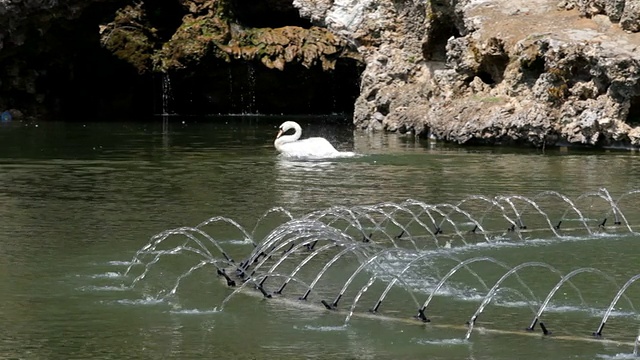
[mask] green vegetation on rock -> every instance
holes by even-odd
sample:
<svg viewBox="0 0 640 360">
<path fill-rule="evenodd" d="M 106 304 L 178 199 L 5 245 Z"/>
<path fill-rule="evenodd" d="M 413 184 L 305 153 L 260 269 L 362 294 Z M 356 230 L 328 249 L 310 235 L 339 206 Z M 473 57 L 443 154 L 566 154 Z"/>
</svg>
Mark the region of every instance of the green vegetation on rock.
<svg viewBox="0 0 640 360">
<path fill-rule="evenodd" d="M 283 70 L 288 63 L 298 63 L 308 68 L 318 64 L 325 70 L 333 69 L 339 57 L 359 58 L 357 54 L 348 48 L 346 42 L 336 36 L 326 29 L 318 27 L 304 28 L 296 26 L 288 26 L 277 28 L 245 28 L 235 22 L 224 1 L 210 0 L 186 2 L 184 5 L 188 12 L 183 18 L 181 24 L 168 41 L 162 43 L 154 35 L 156 31 L 145 19 L 144 3 L 125 7 L 118 11 L 113 22 L 101 27 L 102 41 L 103 45 L 117 56 L 133 65 L 141 72 L 155 71 L 162 72 L 184 68 L 201 62 L 210 57 L 229 62 L 236 60 L 258 61 L 268 68 Z"/>
</svg>

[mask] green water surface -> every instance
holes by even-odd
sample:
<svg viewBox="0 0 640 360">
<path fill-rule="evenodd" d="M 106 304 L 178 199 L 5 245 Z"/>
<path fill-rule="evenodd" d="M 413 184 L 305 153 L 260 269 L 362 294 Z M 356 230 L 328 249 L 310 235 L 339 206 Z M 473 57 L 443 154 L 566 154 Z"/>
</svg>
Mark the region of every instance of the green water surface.
<svg viewBox="0 0 640 360">
<path fill-rule="evenodd" d="M 402 359 L 585 359 L 630 357 L 639 322 L 633 305 L 640 306 L 638 285 L 629 287 L 629 301 L 620 301 L 621 315 L 613 316 L 604 332 L 624 344 L 582 341 L 590 338 L 618 287 L 640 272 L 637 248 L 640 237 L 627 232 L 601 237 L 578 233 L 575 241 L 556 241 L 550 230 L 512 246 L 463 247 L 450 253 L 461 259 L 487 255 L 513 266 L 529 261 L 543 262 L 564 273 L 589 266 L 604 271 L 611 279 L 592 274 L 574 279 L 584 301 L 571 289 L 562 288 L 545 321 L 555 334 L 578 338 L 571 340 L 521 334 L 533 316 L 521 289 L 513 292 L 509 306 L 489 305 L 477 326 L 514 333 L 474 332 L 469 341 L 460 341 L 466 334 L 465 322 L 474 312 L 483 298 L 453 294 L 436 298 L 431 311 L 433 324 L 447 324 L 452 328 L 440 328 L 410 320 L 416 309 L 406 292 L 393 291 L 383 307 L 401 321 L 355 317 L 344 327 L 345 315 L 323 310 L 315 298 L 316 310 L 239 294 L 220 312 L 213 311 L 230 292 L 211 269 L 189 279 L 171 301 L 156 301 L 156 295 L 174 285 L 176 277 L 198 261 L 191 255 L 170 257 L 151 275 L 132 289 L 122 289 L 133 277 L 121 277 L 133 255 L 158 232 L 182 226 L 193 226 L 216 215 L 231 218 L 250 232 L 264 212 L 279 205 L 297 216 L 334 206 L 353 206 L 416 199 L 430 204 L 455 203 L 471 195 L 519 195 L 531 198 L 552 189 L 572 199 L 605 188 L 614 198 L 640 187 L 640 156 L 631 152 L 545 149 L 464 148 L 394 135 L 359 133 L 334 121 L 322 126 L 322 119 L 301 119 L 305 136 L 325 136 L 341 150 L 356 151 L 360 157 L 320 161 L 294 161 L 278 158 L 272 144 L 280 119 L 239 117 L 210 119 L 172 117 L 164 129 L 161 121 L 138 123 L 9 123 L 0 129 L 0 358 L 33 359 Z M 559 277 L 533 267 L 517 272 L 539 300 L 543 299 Z M 215 225 L 208 230 L 211 235 L 227 241 L 225 249 L 238 260 L 253 249 L 231 228 Z M 353 264 L 346 264 L 320 285 L 330 294 L 337 293 Z M 453 278 L 458 290 L 472 294 L 486 293 L 466 271 Z M 489 288 L 505 270 L 486 263 L 472 266 Z M 619 204 L 630 226 L 640 225 L 637 196 Z M 576 202 L 587 217 L 603 221 L 602 203 L 588 200 Z M 567 204 L 539 199 L 555 225 Z M 384 285 L 374 284 L 355 311 L 364 314 Z M 433 261 L 441 276 L 458 263 L 443 256 Z M 256 241 L 285 219 L 276 215 L 265 220 L 264 231 Z M 544 225 L 542 217 L 529 209 L 525 220 Z M 297 288 L 293 285 L 288 294 L 294 303 Z M 423 277 L 436 276 L 424 268 Z M 418 295 L 422 303 L 429 292 Z"/>
</svg>

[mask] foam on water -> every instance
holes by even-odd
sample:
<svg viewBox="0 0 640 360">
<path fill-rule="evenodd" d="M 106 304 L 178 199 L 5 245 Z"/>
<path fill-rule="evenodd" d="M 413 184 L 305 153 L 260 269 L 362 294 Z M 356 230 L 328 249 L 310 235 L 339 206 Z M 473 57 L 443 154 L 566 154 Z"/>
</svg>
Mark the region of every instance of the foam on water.
<svg viewBox="0 0 640 360">
<path fill-rule="evenodd" d="M 613 355 L 609 355 L 597 354 L 596 357 L 600 359 L 613 360 L 618 360 L 633 359 L 637 360 L 639 356 L 637 356 L 632 353 L 620 353 Z"/>
<path fill-rule="evenodd" d="M 297 330 L 306 330 L 313 331 L 328 332 L 339 331 L 343 331 L 347 330 L 347 326 L 343 325 L 339 326 L 320 326 L 306 325 L 302 327 L 301 327 L 294 325 L 293 328 Z"/>
<path fill-rule="evenodd" d="M 130 289 L 123 285 L 118 285 L 116 286 L 83 286 L 79 288 L 77 288 L 81 291 L 111 291 L 125 291 Z"/>
<path fill-rule="evenodd" d="M 110 261 L 109 260 L 108 265 L 121 266 L 128 266 L 137 263 L 139 263 L 139 261 L 135 262 L 129 261 L 120 261 L 116 260 L 114 261 Z"/>
<path fill-rule="evenodd" d="M 332 159 L 336 159 L 351 158 L 363 156 L 354 152 L 344 151 L 333 154 L 321 156 L 299 155 L 286 154 L 282 153 L 278 155 L 279 158 L 284 160 L 299 161 L 318 161 Z"/>
<path fill-rule="evenodd" d="M 427 345 L 451 346 L 465 345 L 469 345 L 471 343 L 467 340 L 459 338 L 449 339 L 441 339 L 437 340 L 427 339 L 415 339 L 414 337 L 413 342 L 414 342 L 418 344 Z"/>
<path fill-rule="evenodd" d="M 163 300 L 155 298 L 149 297 L 145 297 L 147 298 L 139 299 L 120 299 L 115 301 L 118 303 L 128 305 L 154 305 L 158 304 L 163 303 Z"/>
<path fill-rule="evenodd" d="M 91 278 L 118 278 L 124 276 L 120 273 L 116 272 L 106 272 L 108 273 L 90 275 Z"/>
<path fill-rule="evenodd" d="M 204 315 L 220 313 L 221 311 L 216 308 L 212 308 L 214 309 L 187 309 L 175 310 L 171 310 L 170 313 L 174 314 L 195 315 Z"/>
<path fill-rule="evenodd" d="M 606 312 L 607 308 L 597 308 L 580 306 L 564 305 L 558 305 L 548 304 L 545 308 L 545 313 L 585 313 L 595 318 L 602 318 Z M 540 304 L 536 302 L 527 303 L 526 301 L 495 301 L 491 302 L 496 306 L 518 308 L 528 307 L 529 305 L 533 305 L 537 308 Z M 637 313 L 630 311 L 619 311 L 615 310 L 611 312 L 610 317 L 634 317 L 638 315 Z M 480 296 L 476 300 L 482 300 L 485 296 Z M 469 298 L 469 300 L 474 300 L 474 299 Z"/>
</svg>

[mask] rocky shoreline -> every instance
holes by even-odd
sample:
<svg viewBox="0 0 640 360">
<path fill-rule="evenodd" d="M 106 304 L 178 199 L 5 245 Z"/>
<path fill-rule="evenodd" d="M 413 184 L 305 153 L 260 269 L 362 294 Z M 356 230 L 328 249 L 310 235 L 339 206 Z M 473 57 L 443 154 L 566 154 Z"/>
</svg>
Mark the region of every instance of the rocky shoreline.
<svg viewBox="0 0 640 360">
<path fill-rule="evenodd" d="M 558 1 L 473 0 L 469 1 L 430 1 L 424 6 L 419 2 L 408 2 L 393 7 L 391 2 L 371 1 L 373 11 L 365 15 L 359 24 L 348 26 L 329 22 L 329 28 L 351 37 L 357 42 L 366 43 L 366 36 L 375 32 L 378 24 L 397 19 L 394 26 L 384 26 L 385 33 L 375 46 L 360 45 L 358 49 L 367 63 L 354 115 L 354 122 L 359 129 L 395 131 L 414 134 L 462 144 L 524 144 L 536 146 L 573 145 L 631 148 L 640 147 L 640 68 L 637 48 L 640 44 L 638 4 L 632 1 Z"/>
<path fill-rule="evenodd" d="M 7 23 L 0 31 L 0 63 L 4 66 L 0 86 L 0 111 L 13 107 L 33 116 L 57 103 L 55 90 L 42 85 L 48 66 L 23 58 L 30 42 L 47 49 L 43 41 L 61 19 L 70 27 L 91 8 L 108 10 L 103 15 L 90 18 L 95 31 L 90 39 L 128 67 L 140 80 L 162 74 L 173 74 L 177 81 L 188 77 L 187 86 L 207 74 L 197 89 L 216 102 L 230 91 L 221 88 L 227 70 L 242 65 L 270 80 L 274 73 L 290 74 L 280 79 L 294 83 L 302 76 L 327 79 L 338 67 L 353 69 L 331 79 L 358 86 L 352 99 L 344 92 L 337 97 L 350 102 L 355 126 L 363 131 L 389 131 L 463 144 L 513 144 L 539 147 L 572 145 L 600 147 L 640 148 L 640 130 L 640 4 L 632 0 L 432 0 L 428 1 L 354 0 L 270 0 L 255 11 L 229 0 L 186 0 L 161 2 L 151 5 L 138 1 L 70 1 L 64 4 L 53 1 L 28 1 L 0 0 L 0 11 Z M 314 95 L 303 95 L 300 86 L 276 97 L 290 97 L 290 103 L 321 98 L 336 90 L 318 79 Z M 140 88 L 129 87 L 128 105 Z M 259 96 L 271 89 L 255 87 Z"/>
</svg>

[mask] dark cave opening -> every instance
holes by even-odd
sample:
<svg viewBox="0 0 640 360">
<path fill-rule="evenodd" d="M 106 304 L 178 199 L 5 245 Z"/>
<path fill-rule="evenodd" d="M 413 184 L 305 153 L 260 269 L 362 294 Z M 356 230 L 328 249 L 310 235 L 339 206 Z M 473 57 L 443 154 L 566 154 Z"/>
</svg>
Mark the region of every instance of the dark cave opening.
<svg viewBox="0 0 640 360">
<path fill-rule="evenodd" d="M 581 57 L 578 58 L 572 63 L 570 68 L 571 72 L 569 79 L 570 79 L 570 87 L 576 83 L 581 82 L 587 82 L 591 80 L 592 76 L 590 70 L 592 66 L 587 59 Z"/>
<path fill-rule="evenodd" d="M 236 20 L 243 26 L 261 28 L 267 27 L 274 28 L 288 26 L 297 26 L 309 29 L 312 25 L 310 21 L 300 17 L 299 12 L 293 5 L 292 0 L 272 0 L 268 1 L 260 0 L 235 0 L 230 2 L 230 7 Z"/>
<path fill-rule="evenodd" d="M 490 85 L 499 84 L 504 78 L 504 73 L 509 62 L 509 57 L 505 54 L 500 55 L 491 55 L 483 57 L 479 69 L 477 76 L 486 84 Z"/>
<path fill-rule="evenodd" d="M 637 95 L 630 98 L 630 105 L 626 121 L 627 124 L 635 126 L 640 125 L 640 95 Z"/>
<path fill-rule="evenodd" d="M 424 59 L 428 61 L 439 61 L 441 62 L 446 61 L 446 46 L 449 38 L 454 37 L 460 37 L 461 35 L 454 22 L 450 17 L 445 17 L 443 18 L 439 17 L 433 21 L 431 29 L 428 36 L 427 41 L 422 44 L 422 51 Z"/>
<path fill-rule="evenodd" d="M 496 82 L 491 74 L 485 71 L 479 71 L 477 74 L 477 75 L 483 83 L 490 85 L 492 85 L 496 84 Z"/>
<path fill-rule="evenodd" d="M 185 115 L 246 114 L 278 115 L 283 114 L 352 114 L 355 101 L 359 93 L 360 75 L 363 69 L 360 63 L 349 59 L 339 59 L 333 71 L 323 71 L 318 64 L 309 69 L 299 64 L 287 64 L 283 70 L 269 69 L 259 63 L 245 62 L 224 63 L 220 62 L 213 63 L 204 61 L 199 67 L 186 71 L 170 74 L 171 94 L 170 112 Z"/>
<path fill-rule="evenodd" d="M 55 23 L 48 36 L 55 45 L 47 52 L 49 55 L 40 54 L 38 58 L 52 58 L 57 60 L 44 65 L 47 75 L 40 78 L 39 91 L 45 91 L 45 105 L 50 117 L 61 120 L 82 120 L 120 118 L 135 118 L 149 114 L 152 110 L 153 95 L 146 91 L 153 85 L 151 76 L 138 74 L 131 65 L 117 58 L 111 52 L 101 47 L 97 25 L 111 19 L 104 14 L 109 14 L 103 6 L 92 5 L 83 13 L 82 17 L 71 24 L 66 22 Z"/>
<path fill-rule="evenodd" d="M 150 112 L 153 108 L 144 106 L 151 103 L 152 97 L 141 89 L 150 86 L 149 77 L 141 76 L 128 64 L 118 59 L 100 46 L 98 25 L 109 20 L 122 3 L 91 4 L 84 8 L 78 18 L 66 18 L 54 12 L 67 11 L 62 7 L 45 12 L 41 11 L 32 13 L 28 21 L 23 24 L 26 36 L 23 44 L 6 43 L 0 55 L 0 77 L 4 80 L 0 89 L 0 105 L 8 109 L 16 109 L 32 117 L 43 119 L 78 120 L 91 120 L 97 117 L 134 116 Z"/>
<path fill-rule="evenodd" d="M 175 32 L 176 29 L 181 25 L 183 16 L 187 14 L 186 9 L 178 1 L 172 0 L 166 0 L 162 1 L 156 0 L 157 1 L 146 2 L 144 6 L 147 20 L 157 29 L 156 35 L 160 40 L 165 41 L 169 40 Z"/>
<path fill-rule="evenodd" d="M 533 60 L 526 62 L 521 63 L 522 80 L 530 86 L 533 86 L 537 80 L 545 71 L 545 62 L 544 58 L 540 56 L 536 56 Z"/>
</svg>

